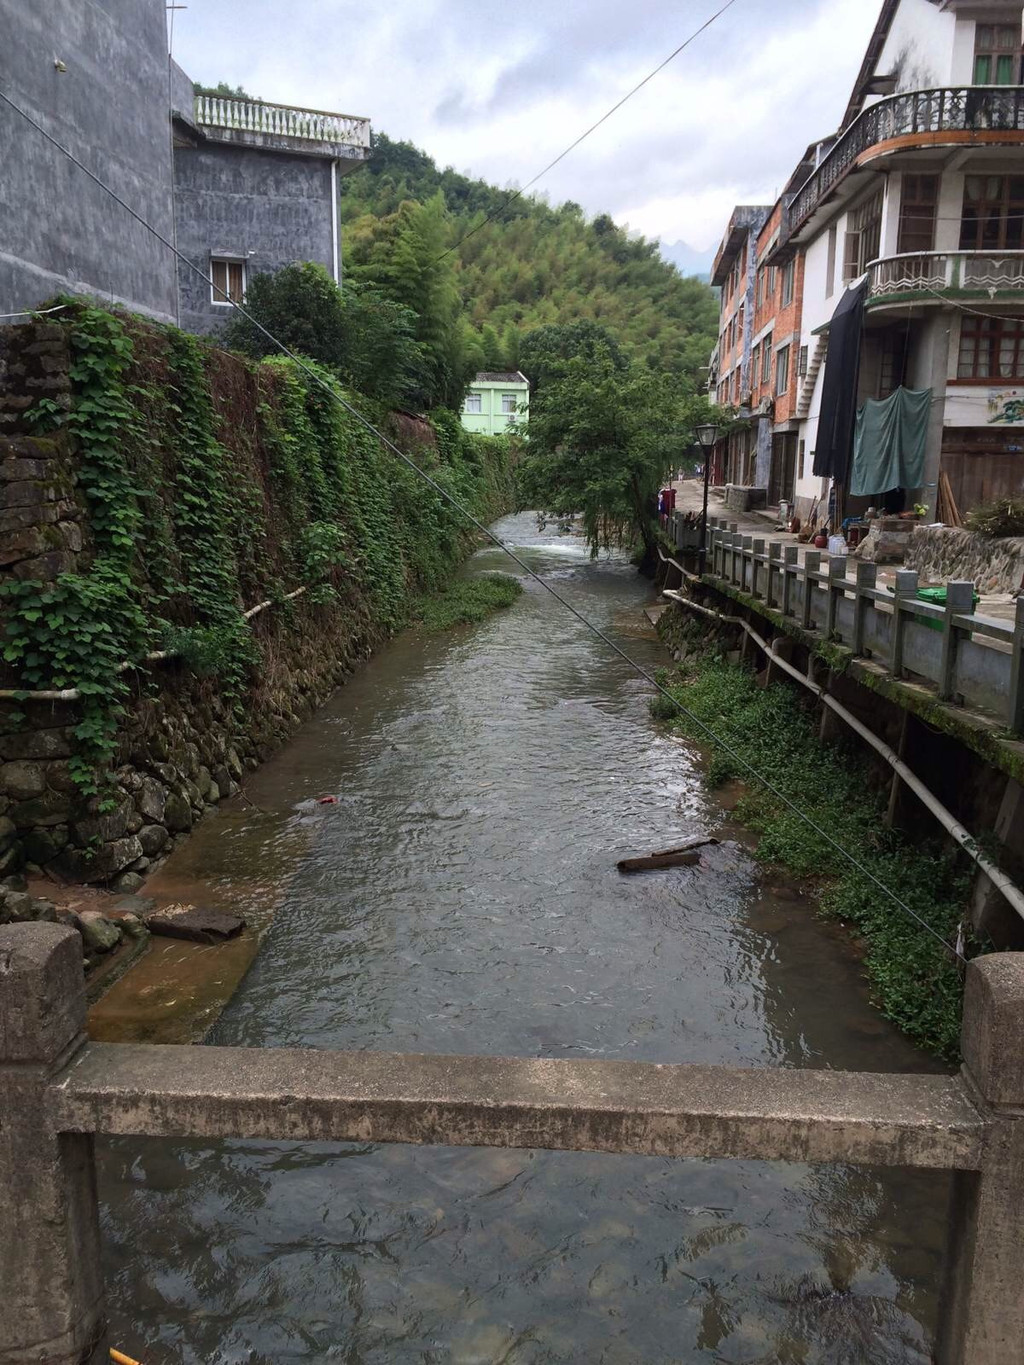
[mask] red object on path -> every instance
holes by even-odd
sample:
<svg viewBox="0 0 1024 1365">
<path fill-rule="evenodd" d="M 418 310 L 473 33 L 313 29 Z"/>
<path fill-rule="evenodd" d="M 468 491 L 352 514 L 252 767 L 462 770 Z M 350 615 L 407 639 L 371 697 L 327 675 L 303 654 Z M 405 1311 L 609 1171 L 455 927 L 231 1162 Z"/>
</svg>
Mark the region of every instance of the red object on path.
<svg viewBox="0 0 1024 1365">
<path fill-rule="evenodd" d="M 338 804 L 338 797 L 331 795 L 323 796 L 318 799 L 318 803 L 326 805 L 329 804 Z"/>
</svg>

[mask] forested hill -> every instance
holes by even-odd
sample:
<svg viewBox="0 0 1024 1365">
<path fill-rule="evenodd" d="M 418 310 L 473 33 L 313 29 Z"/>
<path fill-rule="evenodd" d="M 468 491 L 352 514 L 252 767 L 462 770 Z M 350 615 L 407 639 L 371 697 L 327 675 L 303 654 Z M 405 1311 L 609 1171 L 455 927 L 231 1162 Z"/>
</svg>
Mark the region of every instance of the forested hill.
<svg viewBox="0 0 1024 1365">
<path fill-rule="evenodd" d="M 520 337 L 538 326 L 592 319 L 609 329 L 626 356 L 698 384 L 716 338 L 717 304 L 711 287 L 695 278 L 684 278 L 660 256 L 656 244 L 626 234 L 605 214 L 588 222 L 580 206 L 569 201 L 554 209 L 537 197 L 521 197 L 502 210 L 509 191 L 437 167 L 431 158 L 414 146 L 377 133 L 372 161 L 343 181 L 342 208 L 345 266 L 357 277 L 381 279 L 385 246 L 389 246 L 387 273 L 403 269 L 393 250 L 396 240 L 408 239 L 410 202 L 424 207 L 415 224 L 424 250 L 408 249 L 408 269 L 420 269 L 434 248 L 443 251 L 492 212 L 499 215 L 462 244 L 451 259 L 466 326 L 465 343 L 480 369 L 518 368 Z"/>
</svg>

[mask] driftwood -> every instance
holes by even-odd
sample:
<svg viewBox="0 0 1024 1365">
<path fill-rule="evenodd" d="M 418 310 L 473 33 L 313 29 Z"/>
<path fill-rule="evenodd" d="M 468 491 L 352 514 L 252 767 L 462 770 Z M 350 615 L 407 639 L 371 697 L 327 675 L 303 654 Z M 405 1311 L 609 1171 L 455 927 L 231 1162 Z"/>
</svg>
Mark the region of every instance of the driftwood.
<svg viewBox="0 0 1024 1365">
<path fill-rule="evenodd" d="M 700 857 L 698 850 L 702 847 L 719 844 L 719 840 L 711 837 L 692 841 L 680 847 L 655 853 L 642 857 L 622 860 L 618 862 L 617 867 L 620 872 L 628 874 L 651 870 L 655 870 L 681 866 L 692 866 L 699 863 Z"/>
</svg>

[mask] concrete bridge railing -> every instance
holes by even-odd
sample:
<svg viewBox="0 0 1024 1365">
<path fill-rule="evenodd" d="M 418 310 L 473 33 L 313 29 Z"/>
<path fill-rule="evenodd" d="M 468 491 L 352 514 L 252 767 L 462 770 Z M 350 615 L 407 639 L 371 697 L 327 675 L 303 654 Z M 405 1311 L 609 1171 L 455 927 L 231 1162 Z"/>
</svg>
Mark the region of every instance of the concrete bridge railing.
<svg viewBox="0 0 1024 1365">
<path fill-rule="evenodd" d="M 848 558 L 807 551 L 801 563 L 797 546 L 738 533 L 736 523 L 710 518 L 707 569 L 709 579 L 743 594 L 764 612 L 823 641 L 846 648 L 854 659 L 869 660 L 897 681 L 911 674 L 933 686 L 938 700 L 962 700 L 968 706 L 992 713 L 1016 736 L 1024 735 L 1024 595 L 1017 598 L 1015 620 L 992 619 L 974 612 L 975 584 L 965 581 L 948 582 L 946 606 L 918 599 L 919 574 L 912 570 L 897 570 L 894 593 L 878 586 L 876 565 L 857 561 L 855 576 L 850 578 Z"/>
<path fill-rule="evenodd" d="M 284 1139 L 506 1146 L 674 1156 L 833 1162 L 944 1169 L 956 1172 L 945 1291 L 936 1360 L 942 1365 L 1005 1365 L 1024 1354 L 1024 955 L 1002 954 L 976 960 L 968 968 L 963 1037 L 964 1066 L 959 1076 L 897 1075 L 531 1059 L 107 1044 L 87 1042 L 80 938 L 65 926 L 39 923 L 0 927 L 0 1286 L 0 1361 L 5 1365 L 106 1365 L 107 1351 L 93 1135 Z"/>
</svg>

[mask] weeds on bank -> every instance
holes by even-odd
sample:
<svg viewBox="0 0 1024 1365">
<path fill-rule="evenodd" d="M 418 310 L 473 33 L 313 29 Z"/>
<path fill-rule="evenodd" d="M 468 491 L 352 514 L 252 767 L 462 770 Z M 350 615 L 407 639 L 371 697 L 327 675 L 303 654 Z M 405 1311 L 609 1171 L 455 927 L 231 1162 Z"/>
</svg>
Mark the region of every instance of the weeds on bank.
<svg viewBox="0 0 1024 1365">
<path fill-rule="evenodd" d="M 521 582 L 511 575 L 498 574 L 457 581 L 442 593 L 418 598 L 411 610 L 412 618 L 430 632 L 443 631 L 461 624 L 478 623 L 497 610 L 509 607 L 523 591 Z"/>
<path fill-rule="evenodd" d="M 949 1062 L 958 1059 L 962 976 L 950 953 L 832 845 L 751 776 L 738 759 L 745 761 L 827 832 L 947 942 L 955 942 L 968 895 L 969 878 L 955 856 L 934 845 L 913 844 L 884 825 L 885 800 L 869 783 L 869 769 L 857 751 L 819 743 L 815 718 L 786 685 L 760 688 L 750 673 L 708 653 L 685 676 L 674 672 L 663 680 L 671 693 L 730 746 L 711 745 L 708 777 L 716 785 L 734 776 L 752 784 L 736 810 L 739 817 L 760 834 L 756 857 L 814 882 L 823 914 L 852 927 L 863 944 L 865 967 L 877 1007 L 912 1039 Z M 663 696 L 652 703 L 652 714 L 705 745 L 708 737 L 690 718 L 679 714 Z"/>
</svg>

